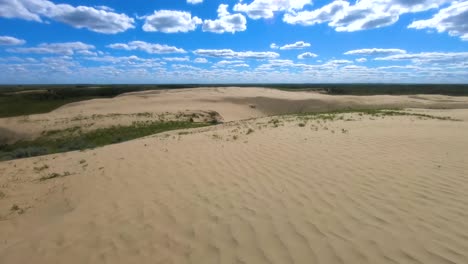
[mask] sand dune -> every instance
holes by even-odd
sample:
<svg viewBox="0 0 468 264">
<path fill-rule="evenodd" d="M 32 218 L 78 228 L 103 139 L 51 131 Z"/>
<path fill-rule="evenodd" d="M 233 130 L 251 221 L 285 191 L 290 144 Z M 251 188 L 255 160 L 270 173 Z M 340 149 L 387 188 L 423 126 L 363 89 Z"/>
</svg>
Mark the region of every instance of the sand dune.
<svg viewBox="0 0 468 264">
<path fill-rule="evenodd" d="M 147 93 L 122 96 L 114 100 L 95 100 L 66 106 L 53 112 L 48 118 L 67 115 L 132 111 L 151 111 L 215 110 L 230 122 L 218 126 L 191 130 L 186 133 L 176 131 L 87 151 L 66 153 L 0 163 L 0 263 L 326 263 L 468 263 L 468 156 L 468 109 L 411 109 L 407 111 L 458 118 L 462 121 L 429 119 L 407 116 L 375 117 L 348 113 L 342 121 L 302 120 L 292 117 L 259 117 L 276 112 L 274 106 L 284 92 L 268 90 L 270 103 L 255 96 L 241 103 L 230 97 L 219 103 L 217 93 L 237 93 L 231 89 L 217 91 L 209 89 L 212 98 L 197 99 L 190 105 L 191 91 L 178 91 L 187 98 L 176 100 L 177 92 L 167 92 L 166 100 L 156 99 L 158 93 Z M 429 95 L 429 99 L 386 97 L 367 98 L 335 97 L 326 100 L 343 100 L 362 100 L 363 105 L 376 104 L 382 100 L 391 104 L 410 104 L 414 99 L 421 105 L 434 106 L 439 97 Z M 305 94 L 289 94 L 290 105 L 280 109 L 297 107 L 294 100 L 304 100 Z M 40 177 L 53 172 L 68 176 L 39 181 Z M 310 100 L 322 100 L 323 95 L 312 94 Z M 465 104 L 464 98 L 450 98 L 460 104 Z M 170 97 L 174 97 L 177 106 L 171 106 Z M 150 98 L 147 104 L 140 102 L 145 97 Z"/>
<path fill-rule="evenodd" d="M 146 120 L 140 116 L 134 116 L 143 113 L 149 113 L 155 115 L 164 115 L 178 113 L 212 111 L 218 112 L 225 122 L 289 113 L 326 111 L 351 108 L 422 108 L 445 109 L 468 109 L 468 97 L 454 97 L 438 95 L 400 96 L 334 96 L 312 92 L 288 92 L 275 89 L 259 88 L 244 88 L 233 87 L 229 88 L 206 88 L 150 91 L 126 94 L 110 99 L 98 99 L 68 104 L 50 113 L 23 117 L 5 118 L 0 118 L 0 128 L 10 129 L 17 136 L 10 136 L 8 141 L 33 138 L 50 129 L 63 129 L 75 126 L 86 127 L 93 129 L 119 124 L 126 125 L 136 120 Z"/>
</svg>

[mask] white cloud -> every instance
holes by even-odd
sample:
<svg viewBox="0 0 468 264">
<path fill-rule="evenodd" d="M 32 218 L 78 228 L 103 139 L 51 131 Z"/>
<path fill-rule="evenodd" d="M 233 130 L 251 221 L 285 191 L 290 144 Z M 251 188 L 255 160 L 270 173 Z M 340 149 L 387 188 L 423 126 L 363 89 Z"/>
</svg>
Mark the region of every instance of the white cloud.
<svg viewBox="0 0 468 264">
<path fill-rule="evenodd" d="M 337 65 L 350 64 L 353 62 L 349 60 L 331 60 L 329 61 L 325 64 L 330 65 Z"/>
<path fill-rule="evenodd" d="M 406 52 L 405 50 L 399 49 L 389 49 L 375 48 L 371 48 L 369 49 L 365 49 L 351 50 L 344 53 L 346 55 L 351 55 L 378 56 L 396 54 L 405 54 Z"/>
<path fill-rule="evenodd" d="M 196 63 L 208 63 L 208 60 L 205 58 L 197 58 L 193 61 Z"/>
<path fill-rule="evenodd" d="M 24 40 L 9 36 L 0 36 L 0 45 L 22 45 L 26 43 L 26 41 Z"/>
<path fill-rule="evenodd" d="M 323 23 L 327 23 L 337 31 L 343 31 L 350 32 L 375 28 L 379 28 L 393 24 L 399 20 L 400 15 L 407 13 L 411 13 L 424 11 L 438 7 L 451 1 L 449 0 L 360 0 L 351 5 L 348 1 L 340 0 L 335 0 L 329 4 L 311 11 L 290 12 L 283 17 L 283 21 L 290 24 L 297 24 L 307 26 Z"/>
<path fill-rule="evenodd" d="M 279 47 L 276 43 L 272 43 L 270 46 L 271 49 L 279 49 Z"/>
<path fill-rule="evenodd" d="M 282 50 L 300 49 L 303 49 L 311 46 L 311 44 L 303 41 L 298 41 L 298 42 L 291 44 L 287 44 L 279 48 Z"/>
<path fill-rule="evenodd" d="M 137 67 L 154 67 L 161 66 L 167 63 L 163 62 L 159 62 L 158 59 L 146 59 L 138 57 L 138 56 L 133 55 L 131 56 L 123 56 L 119 57 L 113 56 L 91 57 L 85 57 L 86 60 L 88 60 L 105 63 L 118 64 L 119 66 L 124 65 L 129 65 Z"/>
<path fill-rule="evenodd" d="M 113 34 L 125 31 L 134 27 L 134 19 L 124 14 L 120 14 L 101 8 L 82 6 L 75 7 L 67 4 L 54 4 L 53 2 L 45 0 L 0 0 L 0 17 L 11 18 L 18 18 L 33 21 L 42 22 L 42 17 L 59 21 L 77 28 L 84 28 L 96 32 L 108 34 Z"/>
<path fill-rule="evenodd" d="M 354 60 L 357 62 L 362 63 L 363 63 L 367 61 L 367 59 L 365 58 L 358 58 Z"/>
<path fill-rule="evenodd" d="M 468 52 L 421 52 L 423 53 L 405 54 L 400 54 L 383 57 L 376 58 L 375 60 L 386 61 L 403 61 L 407 60 L 419 64 L 425 63 L 432 64 L 449 64 L 464 63 L 468 61 Z"/>
<path fill-rule="evenodd" d="M 6 50 L 10 52 L 21 53 L 27 53 L 48 54 L 52 54 L 69 55 L 67 56 L 73 55 L 76 53 L 91 52 L 95 47 L 91 45 L 80 42 L 68 42 L 64 43 L 42 43 L 35 47 L 13 48 Z"/>
<path fill-rule="evenodd" d="M 286 14 L 283 18 L 283 21 L 289 24 L 297 24 L 307 26 L 311 26 L 317 24 L 329 22 L 336 17 L 344 15 L 345 9 L 349 6 L 349 2 L 345 1 L 338 0 L 319 8 L 312 11 L 304 11 L 293 13 Z"/>
<path fill-rule="evenodd" d="M 244 62 L 233 63 L 225 67 L 206 68 L 183 64 L 167 64 L 158 58 L 140 58 L 136 56 L 120 57 L 105 56 L 101 57 L 79 57 L 62 56 L 58 57 L 46 57 L 39 59 L 11 57 L 5 58 L 0 58 L 0 79 L 5 83 L 55 83 L 59 82 L 64 83 L 152 83 L 156 82 L 177 83 L 237 83 L 241 80 L 246 83 L 287 82 L 318 83 L 335 82 L 347 82 L 406 83 L 410 82 L 427 83 L 468 83 L 468 75 L 466 74 L 467 64 L 437 66 L 431 63 L 424 65 L 392 65 L 373 68 L 336 61 L 317 64 L 295 63 L 290 60 L 282 60 L 276 59 L 260 61 L 259 65 L 255 64 L 247 68 Z M 81 65 L 81 59 L 99 62 L 98 65 Z"/>
<path fill-rule="evenodd" d="M 311 0 L 277 0 L 273 1 L 269 0 L 253 0 L 250 4 L 246 4 L 242 3 L 242 1 L 234 6 L 234 10 L 240 12 L 245 12 L 250 18 L 255 19 L 266 18 L 270 18 L 274 17 L 274 12 L 284 11 L 288 11 L 301 10 L 305 5 L 313 3 Z"/>
<path fill-rule="evenodd" d="M 425 20 L 421 20 L 415 21 L 408 26 L 408 28 L 421 29 L 436 29 L 439 33 L 443 32 L 447 32 L 451 36 L 459 36 L 463 41 L 468 41 L 468 1 L 460 2 L 454 1 L 449 7 L 442 9 L 430 19 Z"/>
<path fill-rule="evenodd" d="M 204 20 L 202 28 L 203 31 L 218 33 L 226 33 L 224 32 L 234 33 L 240 31 L 244 31 L 248 28 L 246 25 L 247 21 L 244 15 L 240 14 L 230 14 L 227 9 L 229 5 L 221 4 L 218 8 L 218 19 L 214 20 Z"/>
<path fill-rule="evenodd" d="M 227 58 L 248 59 L 271 59 L 279 57 L 279 54 L 275 52 L 261 52 L 247 51 L 237 52 L 230 49 L 198 49 L 194 51 L 194 54 L 202 56 L 216 57 L 223 58 Z"/>
<path fill-rule="evenodd" d="M 298 60 L 299 59 L 314 58 L 319 56 L 318 55 L 310 52 L 306 52 L 304 53 L 303 53 L 297 56 Z"/>
<path fill-rule="evenodd" d="M 202 20 L 196 16 L 192 17 L 191 13 L 183 11 L 163 10 L 158 11 L 154 11 L 154 14 L 145 17 L 145 23 L 143 26 L 143 30 L 149 32 L 155 32 L 157 31 L 165 33 L 173 33 L 194 31 L 198 26 L 200 24 L 202 24 Z"/>
<path fill-rule="evenodd" d="M 142 41 L 132 41 L 127 44 L 123 43 L 117 43 L 108 45 L 107 47 L 115 49 L 132 50 L 138 50 L 146 52 L 152 54 L 157 54 L 180 53 L 187 53 L 184 49 L 166 45 L 157 44 L 149 43 Z"/>
<path fill-rule="evenodd" d="M 187 3 L 190 4 L 198 4 L 203 3 L 203 0 L 187 0 Z"/>
<path fill-rule="evenodd" d="M 163 59 L 167 61 L 176 62 L 174 61 L 178 62 L 182 62 L 191 60 L 188 58 L 190 57 L 185 56 L 187 57 L 164 57 Z"/>
<path fill-rule="evenodd" d="M 79 50 L 75 52 L 78 53 L 76 54 L 87 56 L 97 56 L 98 54 L 98 53 L 93 51 L 87 50 Z"/>
<path fill-rule="evenodd" d="M 246 63 L 242 60 L 224 60 L 220 61 L 214 64 L 212 67 L 223 67 L 231 65 L 239 64 L 243 64 Z"/>
<path fill-rule="evenodd" d="M 112 8 L 104 5 L 97 5 L 99 6 L 95 6 L 93 7 L 99 10 L 102 10 L 112 12 L 116 11 Z"/>
</svg>

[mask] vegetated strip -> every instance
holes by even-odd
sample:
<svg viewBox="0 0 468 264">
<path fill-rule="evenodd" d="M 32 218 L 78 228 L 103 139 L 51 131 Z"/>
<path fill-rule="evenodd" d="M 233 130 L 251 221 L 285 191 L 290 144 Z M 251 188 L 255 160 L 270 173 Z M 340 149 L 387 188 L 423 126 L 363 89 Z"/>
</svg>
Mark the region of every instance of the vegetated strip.
<svg viewBox="0 0 468 264">
<path fill-rule="evenodd" d="M 66 132 L 60 133 L 45 134 L 36 139 L 28 141 L 20 141 L 12 144 L 0 146 L 0 160 L 7 160 L 37 156 L 63 152 L 79 150 L 89 149 L 130 140 L 150 135 L 172 130 L 194 128 L 212 125 L 212 123 L 203 123 L 175 121 L 163 122 L 135 122 L 130 126 L 115 126 L 107 128 L 103 128 L 87 132 L 77 131 L 79 132 L 71 134 Z"/>
<path fill-rule="evenodd" d="M 460 120 L 445 116 L 437 116 L 425 114 L 407 112 L 402 109 L 345 109 L 343 110 L 339 110 L 324 112 L 314 112 L 302 113 L 294 114 L 295 116 L 308 118 L 333 120 L 339 117 L 337 115 L 349 113 L 356 113 L 361 115 L 365 114 L 377 117 L 390 116 L 413 116 L 421 118 L 443 120 L 460 121 Z"/>
</svg>

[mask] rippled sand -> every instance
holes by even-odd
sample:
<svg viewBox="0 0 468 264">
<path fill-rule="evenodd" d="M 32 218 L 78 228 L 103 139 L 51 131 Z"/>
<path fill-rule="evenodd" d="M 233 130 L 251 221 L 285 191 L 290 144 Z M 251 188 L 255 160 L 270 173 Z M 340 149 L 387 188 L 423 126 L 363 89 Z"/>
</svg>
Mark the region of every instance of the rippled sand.
<svg viewBox="0 0 468 264">
<path fill-rule="evenodd" d="M 468 263 L 468 109 L 442 110 L 413 109 L 408 111 L 456 118 L 461 121 L 429 119 L 412 116 L 396 116 L 376 117 L 349 113 L 345 119 L 325 122 L 315 120 L 305 121 L 290 117 L 261 117 L 270 113 L 261 104 L 277 100 L 275 90 L 269 99 L 225 99 L 204 107 L 200 102 L 200 110 L 216 110 L 229 122 L 219 126 L 192 130 L 182 133 L 176 131 L 87 151 L 66 153 L 0 163 L 0 263 L 309 263 L 458 263 Z M 52 113 L 49 117 L 98 111 L 100 100 L 94 100 L 64 107 Z M 124 110 L 118 100 L 144 100 L 144 95 L 138 94 L 118 98 L 104 101 L 102 108 Z M 39 178 L 53 172 L 72 174 L 42 182 Z M 196 102 L 192 106 L 181 103 L 174 110 L 195 109 Z M 138 103 L 138 111 L 144 110 L 144 104 Z M 297 107 L 292 100 L 289 110 Z M 11 210 L 14 203 L 20 208 Z M 49 168 L 37 170 L 45 165 Z"/>
</svg>

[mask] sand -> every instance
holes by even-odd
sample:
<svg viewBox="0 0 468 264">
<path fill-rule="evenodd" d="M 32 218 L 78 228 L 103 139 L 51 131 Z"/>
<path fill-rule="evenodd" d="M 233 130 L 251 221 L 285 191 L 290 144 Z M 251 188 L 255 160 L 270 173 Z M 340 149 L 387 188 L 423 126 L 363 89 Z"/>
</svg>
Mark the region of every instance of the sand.
<svg viewBox="0 0 468 264">
<path fill-rule="evenodd" d="M 82 152 L 72 152 L 0 163 L 0 263 L 312 263 L 468 263 L 468 111 L 466 107 L 467 98 L 438 96 L 399 97 L 394 96 L 360 97 L 331 97 L 327 95 L 266 90 L 261 97 L 245 95 L 259 93 L 258 89 L 206 89 L 199 95 L 193 90 L 125 95 L 111 100 L 93 100 L 65 106 L 49 114 L 30 116 L 30 120 L 69 118 L 78 115 L 117 113 L 199 111 L 214 110 L 227 122 L 219 126 L 183 131 L 174 131 Z M 338 107 L 352 101 L 364 105 L 382 104 L 409 105 L 408 112 L 452 117 L 461 121 L 430 119 L 411 116 L 395 116 L 377 117 L 347 113 L 344 119 L 324 122 L 315 120 L 306 121 L 292 117 L 266 117 L 271 114 L 298 108 L 298 101 L 315 100 L 331 107 Z M 66 174 L 70 175 L 42 181 L 38 179 L 51 173 Z M 450 108 L 454 109 L 424 109 L 424 106 Z"/>
</svg>

